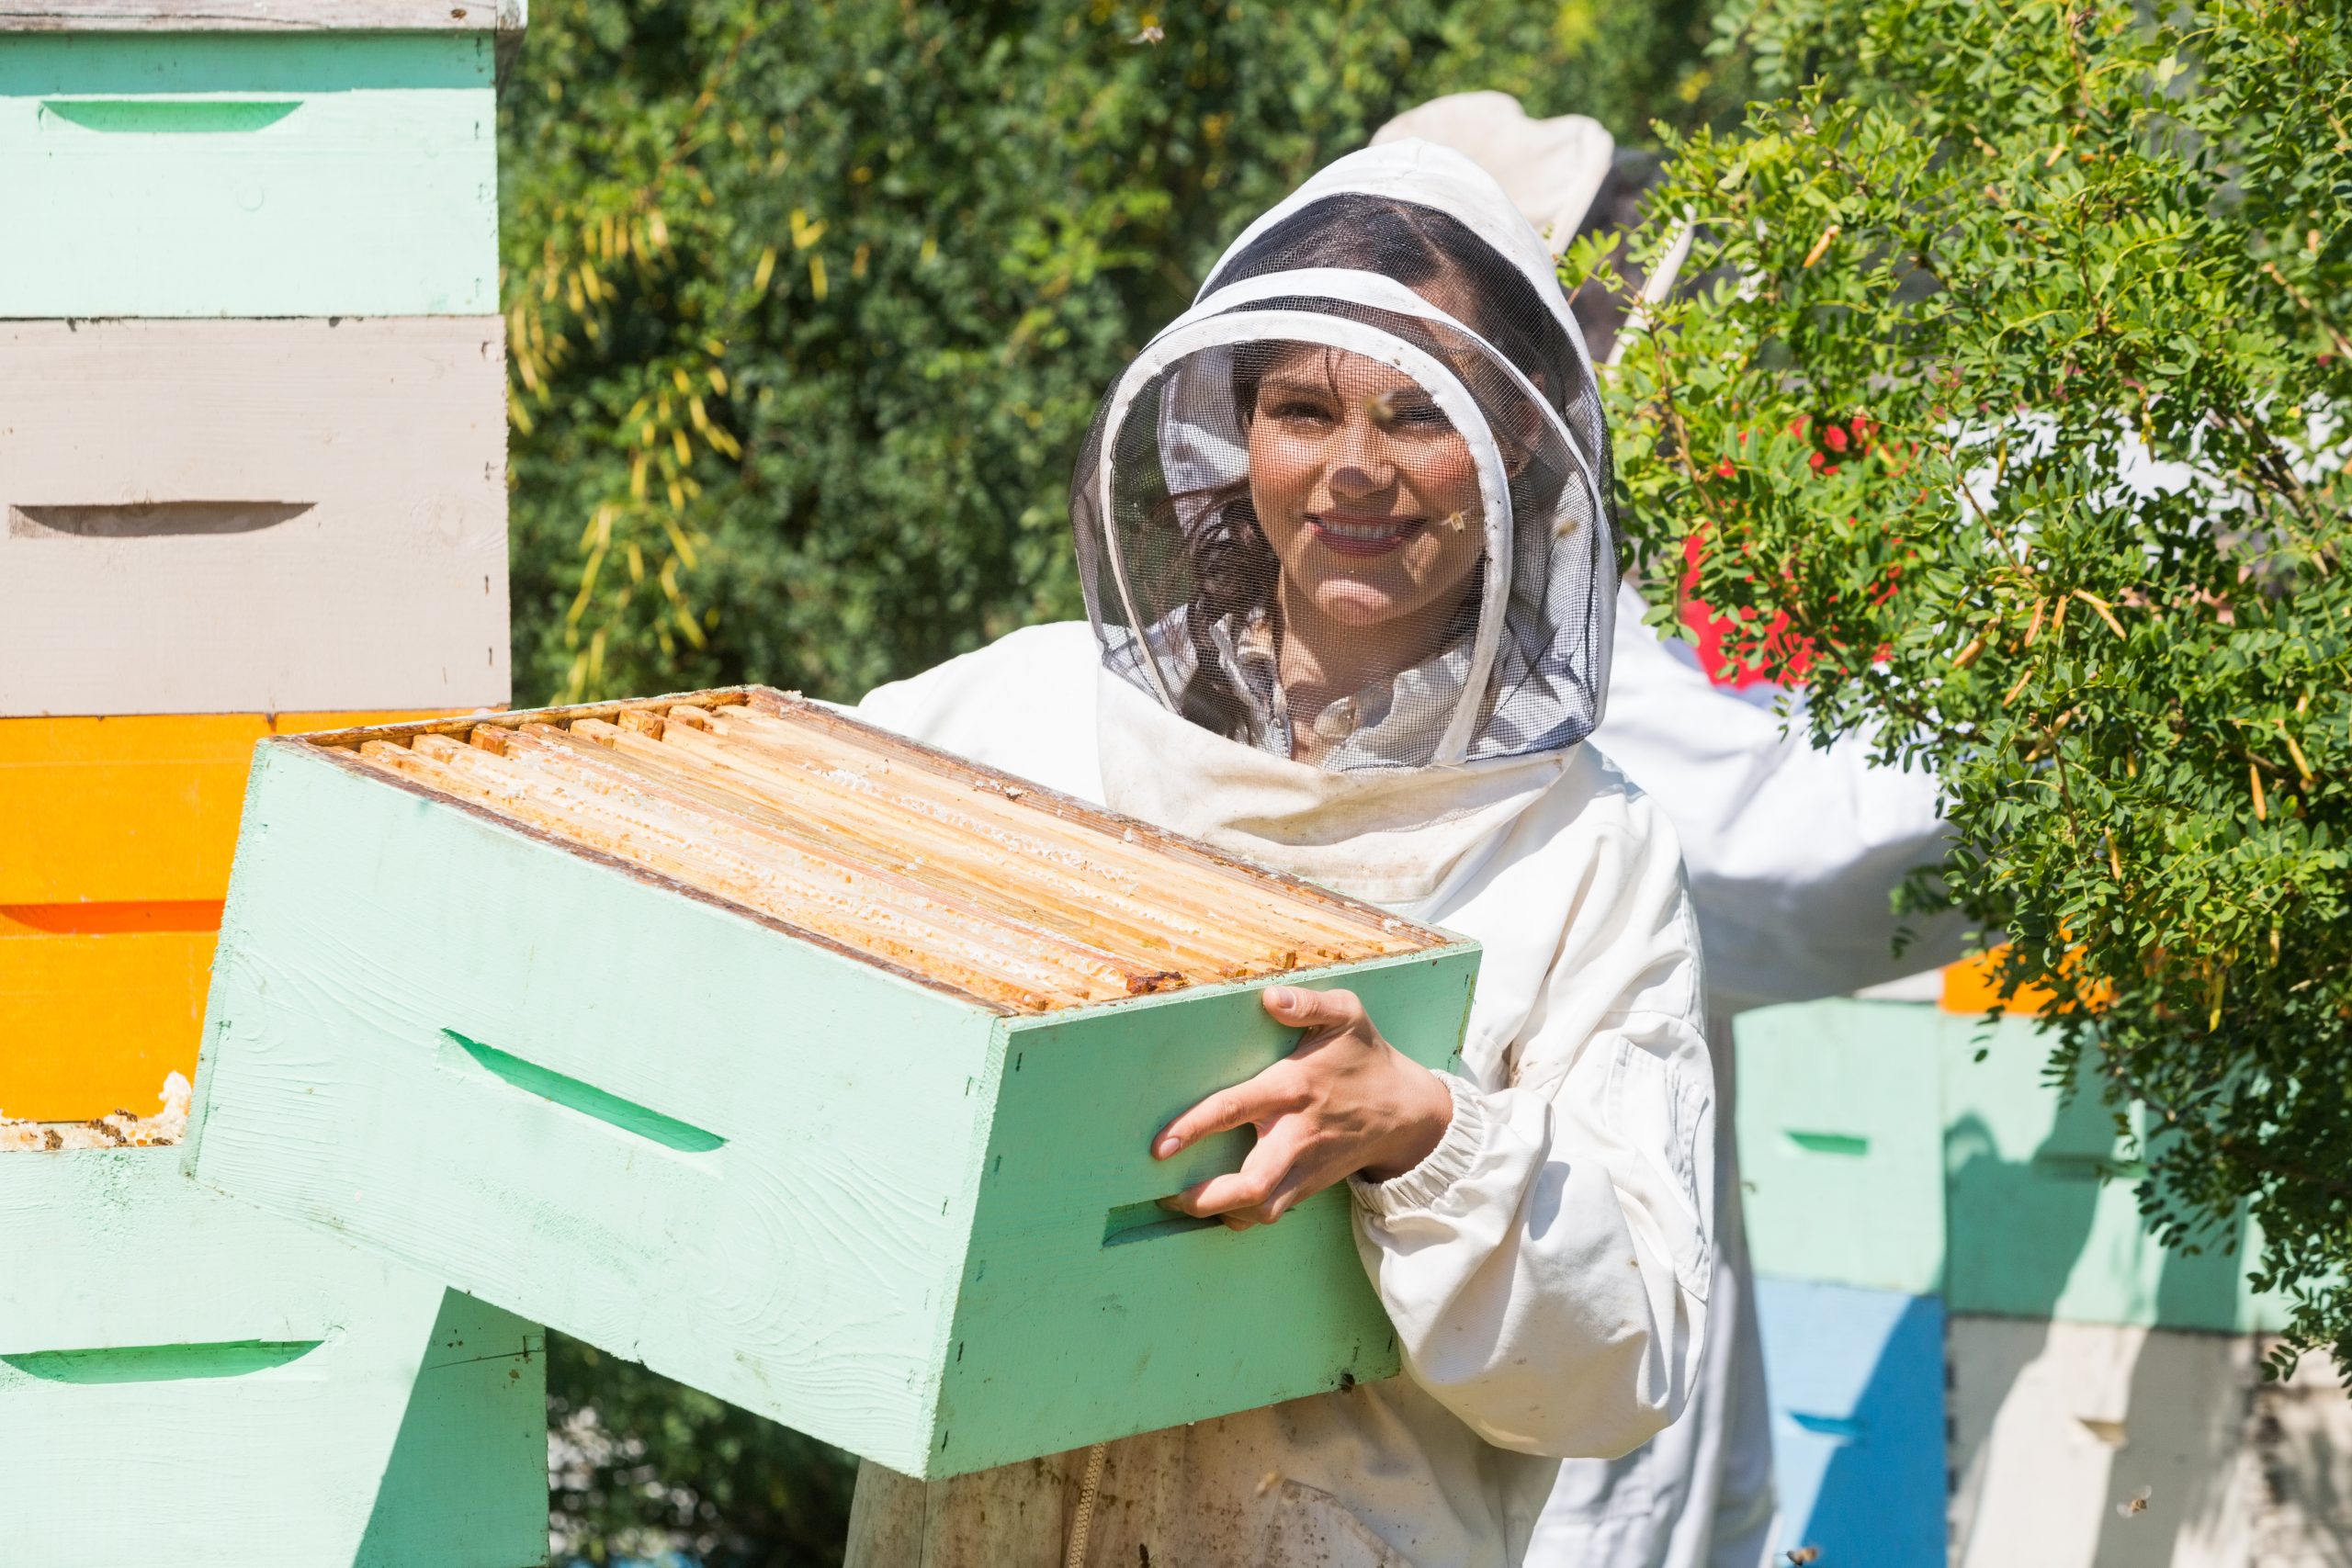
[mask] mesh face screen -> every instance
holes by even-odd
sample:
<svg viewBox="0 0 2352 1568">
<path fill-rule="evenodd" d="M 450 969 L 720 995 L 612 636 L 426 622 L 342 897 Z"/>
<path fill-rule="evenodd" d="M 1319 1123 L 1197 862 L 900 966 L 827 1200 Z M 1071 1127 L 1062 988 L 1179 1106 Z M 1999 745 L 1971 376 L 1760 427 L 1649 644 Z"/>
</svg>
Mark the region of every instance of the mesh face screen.
<svg viewBox="0 0 2352 1568">
<path fill-rule="evenodd" d="M 1597 722 L 1614 563 L 1606 437 L 1589 370 L 1568 329 L 1520 271 L 1463 223 L 1430 207 L 1351 192 L 1310 202 L 1228 254 L 1195 308 L 1156 340 L 1104 400 L 1078 466 L 1071 512 L 1089 603 L 1108 667 L 1187 718 L 1229 739 L 1331 770 L 1415 767 L 1553 750 L 1578 741 Z"/>
</svg>

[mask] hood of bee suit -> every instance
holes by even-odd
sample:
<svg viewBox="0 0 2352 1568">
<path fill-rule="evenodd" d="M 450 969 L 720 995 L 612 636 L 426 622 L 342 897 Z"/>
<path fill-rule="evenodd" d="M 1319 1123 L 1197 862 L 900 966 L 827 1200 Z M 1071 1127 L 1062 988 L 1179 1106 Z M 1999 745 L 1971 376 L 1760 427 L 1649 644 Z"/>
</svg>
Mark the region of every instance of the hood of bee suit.
<svg viewBox="0 0 2352 1568">
<path fill-rule="evenodd" d="M 1423 913 L 1476 868 L 1518 817 L 1565 775 L 1572 752 L 1601 719 L 1616 582 L 1610 448 L 1591 367 L 1544 243 L 1492 177 L 1455 152 L 1407 139 L 1343 156 L 1250 226 L 1226 253 L 1191 308 L 1153 339 L 1106 395 L 1076 468 L 1070 506 L 1084 587 L 1101 652 L 1101 756 L 1108 804 L 1313 881 Z"/>
</svg>

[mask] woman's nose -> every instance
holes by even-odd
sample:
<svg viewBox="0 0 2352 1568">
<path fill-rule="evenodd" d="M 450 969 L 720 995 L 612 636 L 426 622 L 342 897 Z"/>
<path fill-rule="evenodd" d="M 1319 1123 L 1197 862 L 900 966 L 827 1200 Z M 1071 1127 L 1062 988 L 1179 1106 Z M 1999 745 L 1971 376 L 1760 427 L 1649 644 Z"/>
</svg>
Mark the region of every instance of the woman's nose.
<svg viewBox="0 0 2352 1568">
<path fill-rule="evenodd" d="M 1357 411 L 1342 423 L 1330 472 L 1330 484 L 1337 497 L 1360 500 L 1387 489 L 1395 482 L 1396 466 L 1388 451 L 1389 439 L 1369 410 Z"/>
</svg>

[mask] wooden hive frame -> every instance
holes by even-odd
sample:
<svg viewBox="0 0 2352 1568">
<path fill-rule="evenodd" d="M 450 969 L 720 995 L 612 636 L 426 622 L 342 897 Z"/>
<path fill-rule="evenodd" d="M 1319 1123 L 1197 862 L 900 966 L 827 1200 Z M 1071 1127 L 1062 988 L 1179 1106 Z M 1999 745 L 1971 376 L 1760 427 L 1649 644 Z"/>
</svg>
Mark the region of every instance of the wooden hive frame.
<svg viewBox="0 0 2352 1568">
<path fill-rule="evenodd" d="M 1288 876 L 1226 858 L 1169 833 L 899 738 L 787 693 L 747 686 L 641 702 L 598 704 L 351 730 L 300 739 L 464 805 L 775 920 L 793 934 L 1007 1012 L 1040 1013 L 1206 983 L 1224 983 L 1445 945 L 1446 936 Z"/>
<path fill-rule="evenodd" d="M 276 738 L 258 745 L 209 1001 L 187 1160 L 198 1181 L 376 1248 L 459 1290 L 912 1475 L 948 1475 L 1396 1374 L 1398 1348 L 1358 1256 L 1345 1192 L 1322 1191 L 1272 1225 L 1238 1233 L 1160 1208 L 1159 1199 L 1242 1161 L 1250 1134 L 1222 1134 L 1159 1162 L 1151 1137 L 1182 1110 L 1281 1059 L 1299 1040 L 1261 1007 L 1266 984 L 1350 987 L 1400 1050 L 1432 1067 L 1455 1062 L 1478 965 L 1477 945 L 895 736 L 787 693 L 745 688 Z"/>
</svg>

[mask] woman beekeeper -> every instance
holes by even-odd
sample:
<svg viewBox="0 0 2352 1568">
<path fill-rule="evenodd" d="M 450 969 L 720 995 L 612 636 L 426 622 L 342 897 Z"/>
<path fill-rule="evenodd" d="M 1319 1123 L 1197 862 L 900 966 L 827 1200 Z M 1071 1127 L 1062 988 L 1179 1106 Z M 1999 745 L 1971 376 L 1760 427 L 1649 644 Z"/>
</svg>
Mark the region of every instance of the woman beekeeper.
<svg viewBox="0 0 2352 1568">
<path fill-rule="evenodd" d="M 1321 1187 L 1349 1182 L 1363 1259 L 1397 1331 L 1408 1376 L 966 1477 L 924 1484 L 867 1465 L 852 1517 L 852 1568 L 1233 1564 L 1484 1568 L 1519 1562 L 1561 1456 L 1622 1454 L 1669 1423 L 1687 1398 L 1705 1328 L 1715 1145 L 1693 920 L 1671 835 L 1653 807 L 1581 743 L 1600 716 L 1614 591 L 1609 450 L 1590 369 L 1543 243 L 1491 179 L 1455 152 L 1404 141 L 1344 157 L 1242 234 L 1188 311 L 1154 340 L 1109 393 L 1077 468 L 1071 509 L 1092 626 L 1037 627 L 867 698 L 861 713 L 879 723 L 1478 939 L 1486 948 L 1458 1077 L 1428 1072 L 1393 1050 L 1346 993 L 1270 989 L 1269 1012 L 1307 1031 L 1292 1056 L 1186 1113 L 1156 1136 L 1157 1154 L 1242 1124 L 1259 1135 L 1243 1168 L 1182 1193 L 1180 1207 L 1238 1225 L 1270 1222 Z"/>
</svg>

